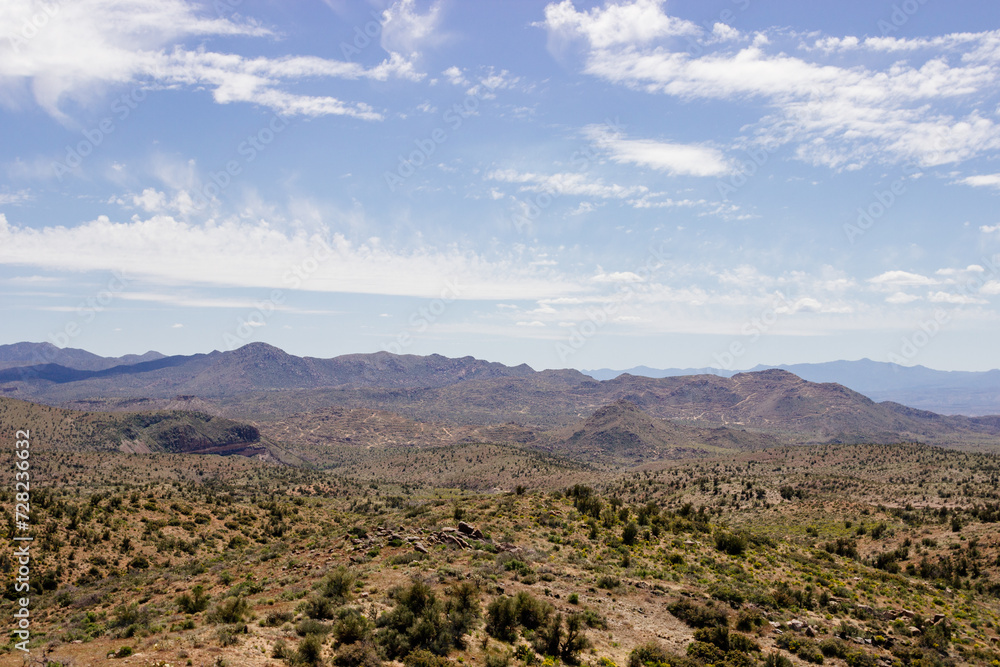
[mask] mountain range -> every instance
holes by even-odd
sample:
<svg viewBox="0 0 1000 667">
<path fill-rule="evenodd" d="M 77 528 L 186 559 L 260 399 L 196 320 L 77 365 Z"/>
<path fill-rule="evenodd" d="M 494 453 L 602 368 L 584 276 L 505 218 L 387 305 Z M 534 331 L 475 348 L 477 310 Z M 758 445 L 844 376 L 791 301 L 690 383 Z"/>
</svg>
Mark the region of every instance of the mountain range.
<svg viewBox="0 0 1000 667">
<path fill-rule="evenodd" d="M 832 382 L 847 386 L 877 401 L 893 401 L 913 407 L 945 414 L 983 415 L 1000 413 L 1000 369 L 980 372 L 934 370 L 923 366 L 903 366 L 896 364 L 863 359 L 855 361 L 840 361 L 770 366 L 759 365 L 746 371 L 724 370 L 715 368 L 661 369 L 640 366 L 624 370 L 601 369 L 581 371 L 598 380 L 612 379 L 624 373 L 653 378 L 706 374 L 730 377 L 738 373 L 777 369 L 785 370 L 811 382 Z"/>
<path fill-rule="evenodd" d="M 69 408 L 124 411 L 179 409 L 246 421 L 268 433 L 274 423 L 316 424 L 333 409 L 381 411 L 417 423 L 404 428 L 426 433 L 431 423 L 467 427 L 465 438 L 499 439 L 497 427 L 513 441 L 580 453 L 625 451 L 632 459 L 663 455 L 693 443 L 702 447 L 753 447 L 774 444 L 917 441 L 945 445 L 995 446 L 1000 430 L 1000 417 L 943 415 L 889 401 L 879 402 L 837 383 L 808 381 L 782 368 L 723 375 L 697 374 L 655 378 L 626 374 L 600 381 L 572 369 L 535 371 L 525 364 L 513 367 L 468 357 L 455 359 L 437 355 L 350 354 L 329 359 L 293 356 L 265 343 L 252 343 L 233 351 L 169 356 L 147 353 L 114 365 L 81 351 L 63 351 L 63 362 L 10 366 L 33 357 L 32 343 L 0 346 L 0 360 L 9 366 L 0 372 L 0 395 Z"/>
</svg>

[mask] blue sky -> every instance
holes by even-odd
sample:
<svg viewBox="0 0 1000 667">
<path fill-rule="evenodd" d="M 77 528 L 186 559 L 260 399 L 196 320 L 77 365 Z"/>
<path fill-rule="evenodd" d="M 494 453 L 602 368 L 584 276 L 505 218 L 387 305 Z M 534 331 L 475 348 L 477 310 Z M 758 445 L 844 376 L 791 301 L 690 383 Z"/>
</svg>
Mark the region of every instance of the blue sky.
<svg viewBox="0 0 1000 667">
<path fill-rule="evenodd" d="M 983 370 L 1000 366 L 996 335 L 1000 314 L 1000 5 L 977 2 L 805 2 L 748 0 L 582 2 L 275 1 L 11 0 L 0 5 L 0 343 L 43 340 L 109 355 L 156 351 L 189 354 L 262 340 L 297 354 L 323 357 L 371 351 L 477 357 L 544 368 L 751 366 L 863 358 L 948 369 Z"/>
</svg>

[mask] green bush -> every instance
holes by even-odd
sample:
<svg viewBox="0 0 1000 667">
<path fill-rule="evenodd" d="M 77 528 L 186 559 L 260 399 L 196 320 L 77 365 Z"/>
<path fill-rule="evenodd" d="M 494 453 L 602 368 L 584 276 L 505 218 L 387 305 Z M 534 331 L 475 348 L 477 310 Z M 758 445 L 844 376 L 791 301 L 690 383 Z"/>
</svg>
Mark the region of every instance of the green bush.
<svg viewBox="0 0 1000 667">
<path fill-rule="evenodd" d="M 405 667 L 452 667 L 452 663 L 446 658 L 436 655 L 429 651 L 423 649 L 419 649 L 408 654 L 404 660 Z"/>
<path fill-rule="evenodd" d="M 299 644 L 296 653 L 296 657 L 298 662 L 305 665 L 322 665 L 322 639 L 317 635 L 311 634 L 304 637 Z"/>
<path fill-rule="evenodd" d="M 192 590 L 191 594 L 185 593 L 177 597 L 177 603 L 179 608 L 182 613 L 190 614 L 199 613 L 207 608 L 210 597 L 204 593 L 204 587 L 201 585 L 196 585 Z"/>
<path fill-rule="evenodd" d="M 342 604 L 349 600 L 353 592 L 357 578 L 356 574 L 351 570 L 344 566 L 340 566 L 335 569 L 326 575 L 320 587 L 320 592 L 322 596 L 334 600 L 337 604 Z"/>
<path fill-rule="evenodd" d="M 627 667 L 660 667 L 666 665 L 673 667 L 701 667 L 701 663 L 678 655 L 669 651 L 659 643 L 649 642 L 635 648 L 629 653 Z"/>
<path fill-rule="evenodd" d="M 735 628 L 742 632 L 752 632 L 763 625 L 765 621 L 764 617 L 759 611 L 752 609 L 747 609 L 739 612 L 735 624 Z"/>
<path fill-rule="evenodd" d="M 514 599 L 517 620 L 518 624 L 530 630 L 534 630 L 547 623 L 553 611 L 553 606 L 546 602 L 538 599 L 532 596 L 528 593 L 522 591 L 517 594 Z"/>
<path fill-rule="evenodd" d="M 360 642 L 346 645 L 340 648 L 334 656 L 333 663 L 337 667 L 379 667 L 383 664 L 377 653 L 369 643 L 365 642 Z"/>
<path fill-rule="evenodd" d="M 487 607 L 486 626 L 486 632 L 495 639 L 506 642 L 513 642 L 517 639 L 518 623 L 518 617 L 515 599 L 507 596 L 502 596 L 494 599 Z"/>
<path fill-rule="evenodd" d="M 319 620 L 329 620 L 333 619 L 336 613 L 337 605 L 336 600 L 320 595 L 309 598 L 306 602 L 303 611 L 309 618 Z"/>
<path fill-rule="evenodd" d="M 245 599 L 237 596 L 228 598 L 218 603 L 212 613 L 209 615 L 208 620 L 214 623 L 225 624 L 234 624 L 242 622 L 244 617 L 250 610 L 249 605 Z"/>
<path fill-rule="evenodd" d="M 338 645 L 352 644 L 366 640 L 372 635 L 372 624 L 362 613 L 360 609 L 354 608 L 343 608 L 337 614 L 337 620 L 333 628 L 333 636 Z"/>
<path fill-rule="evenodd" d="M 297 624 L 295 629 L 297 634 L 302 637 L 313 635 L 324 637 L 331 631 L 331 627 L 314 619 L 303 619 Z"/>
<path fill-rule="evenodd" d="M 793 667 L 793 664 L 789 658 L 777 652 L 768 653 L 764 660 L 764 667 Z"/>
<path fill-rule="evenodd" d="M 689 626 L 695 628 L 700 628 L 714 626 L 728 626 L 728 614 L 723 610 L 696 603 L 685 598 L 681 598 L 666 607 L 670 613 Z"/>
<path fill-rule="evenodd" d="M 572 614 L 565 618 L 565 630 L 563 626 L 564 619 L 562 614 L 557 614 L 550 617 L 547 623 L 536 631 L 534 635 L 534 648 L 538 653 L 560 659 L 567 665 L 579 665 L 579 653 L 590 646 L 590 642 L 583 633 L 584 623 L 581 614 Z"/>
<path fill-rule="evenodd" d="M 734 533 L 720 530 L 715 535 L 715 545 L 717 550 L 730 555 L 742 555 L 746 549 L 748 540 L 746 535 L 741 533 Z"/>
<path fill-rule="evenodd" d="M 689 657 L 710 664 L 720 663 L 725 658 L 725 652 L 718 647 L 712 644 L 700 641 L 694 641 L 687 645 L 686 652 Z"/>
<path fill-rule="evenodd" d="M 845 658 L 847 654 L 848 645 L 840 639 L 832 638 L 827 638 L 819 642 L 819 648 L 823 655 L 827 657 Z"/>
<path fill-rule="evenodd" d="M 394 589 L 389 595 L 395 600 L 395 607 L 379 616 L 376 622 L 376 639 L 390 659 L 404 658 L 413 651 L 424 649 L 436 655 L 445 656 L 452 647 L 463 647 L 465 635 L 479 616 L 479 604 L 474 592 L 474 587 L 453 589 L 448 604 L 443 603 L 426 583 L 416 581 L 411 586 Z"/>
</svg>

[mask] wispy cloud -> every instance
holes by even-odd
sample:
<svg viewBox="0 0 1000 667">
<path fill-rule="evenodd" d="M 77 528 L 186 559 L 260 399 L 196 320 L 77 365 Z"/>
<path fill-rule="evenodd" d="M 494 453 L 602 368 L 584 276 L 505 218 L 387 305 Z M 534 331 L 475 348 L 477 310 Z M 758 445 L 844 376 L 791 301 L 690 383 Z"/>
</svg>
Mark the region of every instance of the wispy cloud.
<svg viewBox="0 0 1000 667">
<path fill-rule="evenodd" d="M 912 161 L 922 166 L 956 163 L 1000 147 L 1000 129 L 992 115 L 980 111 L 982 106 L 995 107 L 1000 73 L 1000 34 L 996 31 L 947 36 L 932 40 L 808 40 L 782 29 L 719 38 L 715 33 L 696 28 L 693 48 L 675 36 L 692 28 L 666 14 L 663 0 L 640 0 L 581 11 L 569 0 L 547 6 L 545 28 L 560 39 L 575 38 L 586 45 L 584 71 L 601 79 L 641 91 L 686 99 L 753 100 L 768 109 L 753 127 L 759 140 L 771 144 L 794 144 L 798 159 L 838 169 L 854 169 L 872 161 L 899 162 Z M 861 65 L 841 52 L 847 48 L 888 56 L 884 65 Z M 609 34 L 609 26 L 629 38 L 617 39 Z M 905 51 L 908 60 L 899 60 L 896 54 Z"/>
<path fill-rule="evenodd" d="M 665 142 L 648 139 L 628 139 L 621 133 L 612 131 L 604 126 L 594 125 L 586 128 L 585 133 L 598 147 L 608 152 L 612 160 L 618 163 L 630 163 L 677 175 L 708 176 L 718 176 L 728 173 L 731 169 L 722 152 L 716 148 L 695 144 L 684 144 Z"/>
<path fill-rule="evenodd" d="M 257 104 L 287 115 L 346 115 L 374 121 L 382 114 L 364 102 L 346 101 L 327 95 L 305 95 L 289 91 L 292 84 L 308 78 L 385 80 L 394 77 L 415 80 L 423 78 L 409 59 L 394 51 L 380 64 L 367 68 L 357 63 L 308 56 L 254 57 L 211 51 L 203 40 L 196 51 L 184 47 L 185 39 L 240 36 L 256 38 L 276 38 L 271 29 L 248 20 L 208 15 L 202 5 L 184 0 L 165 0 L 153 3 L 142 0 L 82 0 L 58 4 L 58 9 L 32 38 L 0 41 L 0 88 L 7 92 L 0 99 L 10 101 L 29 94 L 53 116 L 64 119 L 63 104 L 68 100 L 87 102 L 110 86 L 175 87 L 208 88 L 218 104 L 240 102 Z M 41 11 L 42 4 L 33 0 L 14 0 L 0 4 L 0 25 L 19 25 L 25 18 Z"/>
<path fill-rule="evenodd" d="M 0 265 L 16 265 L 71 272 L 119 270 L 160 284 L 290 288 L 313 291 L 436 297 L 448 281 L 459 280 L 461 299 L 531 299 L 578 292 L 581 286 L 546 267 L 520 263 L 514 258 L 489 260 L 477 254 L 453 249 L 420 248 L 401 253 L 385 247 L 376 239 L 358 245 L 337 234 L 324 238 L 318 235 L 282 231 L 266 222 L 248 223 L 229 221 L 192 224 L 162 215 L 118 224 L 104 217 L 69 228 L 65 227 L 28 228 L 12 225 L 0 213 Z M 305 263 L 316 269 L 303 275 Z"/>
</svg>

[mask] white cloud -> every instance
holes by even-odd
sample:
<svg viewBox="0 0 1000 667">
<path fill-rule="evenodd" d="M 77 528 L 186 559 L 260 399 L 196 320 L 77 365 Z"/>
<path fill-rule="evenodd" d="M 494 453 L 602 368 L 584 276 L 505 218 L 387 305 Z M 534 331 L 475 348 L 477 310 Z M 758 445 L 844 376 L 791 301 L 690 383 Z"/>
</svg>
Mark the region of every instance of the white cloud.
<svg viewBox="0 0 1000 667">
<path fill-rule="evenodd" d="M 897 287 L 906 286 L 918 286 L 935 285 L 939 282 L 932 278 L 919 274 L 898 270 L 885 272 L 867 280 L 874 285 Z"/>
<path fill-rule="evenodd" d="M 418 81 L 422 76 L 408 59 L 395 52 L 377 66 L 366 68 L 358 63 L 303 56 L 253 57 L 210 51 L 203 42 L 197 50 L 187 50 L 182 44 L 185 39 L 236 36 L 274 38 L 270 30 L 249 20 L 215 17 L 199 4 L 182 0 L 78 0 L 55 5 L 59 8 L 32 39 L 0 42 L 0 90 L 8 104 L 29 94 L 54 117 L 66 119 L 61 109 L 65 101 L 91 102 L 113 86 L 208 88 L 217 103 L 243 102 L 257 104 L 287 115 L 347 115 L 369 120 L 381 119 L 381 114 L 365 103 L 344 101 L 334 97 L 294 94 L 285 88 L 306 78 L 359 79 L 385 80 L 394 76 Z M 33 0 L 11 0 L 0 4 L 0 25 L 19 25 L 25 17 L 41 12 L 44 4 Z"/>
<path fill-rule="evenodd" d="M 665 37 L 694 34 L 700 29 L 693 23 L 665 15 L 661 9 L 662 0 L 638 0 L 630 4 L 608 4 L 603 8 L 595 8 L 588 12 L 578 12 L 571 0 L 565 0 L 558 4 L 546 5 L 544 26 L 549 30 L 550 36 L 566 39 L 584 37 L 593 47 L 601 49 L 613 46 L 629 46 L 648 43 L 653 40 Z"/>
<path fill-rule="evenodd" d="M 608 130 L 605 126 L 591 125 L 584 130 L 587 136 L 599 147 L 609 153 L 612 160 L 619 163 L 631 163 L 676 175 L 717 176 L 730 172 L 730 167 L 721 151 L 711 147 L 694 144 L 682 144 L 662 142 L 646 139 L 626 139 L 623 134 Z"/>
<path fill-rule="evenodd" d="M 862 41 L 850 36 L 840 41 L 811 38 L 809 47 L 802 37 L 777 28 L 753 35 L 721 35 L 697 27 L 694 38 L 700 49 L 691 49 L 686 40 L 677 40 L 672 31 L 661 28 L 675 19 L 665 13 L 663 1 L 639 0 L 578 12 L 570 0 L 547 6 L 545 26 L 552 38 L 564 41 L 573 37 L 588 43 L 583 71 L 599 78 L 640 91 L 683 98 L 726 100 L 746 106 L 749 99 L 769 109 L 750 128 L 761 141 L 771 145 L 794 144 L 796 158 L 841 170 L 857 168 L 873 160 L 896 163 L 910 161 L 926 166 L 959 162 L 1000 147 L 1000 126 L 980 108 L 993 105 L 1000 80 L 1000 53 L 995 32 L 968 33 L 921 41 Z M 833 51 L 839 49 L 866 49 L 877 55 L 905 49 L 909 60 L 885 59 L 884 64 L 857 65 L 857 58 L 839 59 Z M 612 25 L 620 39 L 608 33 Z"/>
<path fill-rule="evenodd" d="M 980 226 L 980 231 L 987 233 L 1000 232 L 1000 224 L 996 225 L 991 226 L 987 225 Z"/>
<path fill-rule="evenodd" d="M 928 300 L 934 303 L 945 303 L 958 305 L 979 304 L 988 303 L 983 299 L 967 295 L 960 295 L 948 293 L 941 291 L 928 293 Z"/>
<path fill-rule="evenodd" d="M 598 283 L 610 283 L 614 284 L 627 283 L 635 283 L 642 282 L 643 278 L 633 272 L 627 271 L 623 272 L 615 272 L 607 273 L 601 272 L 591 278 L 591 282 Z"/>
<path fill-rule="evenodd" d="M 462 69 L 456 66 L 451 66 L 442 72 L 442 73 L 452 85 L 460 86 L 463 85 L 468 85 L 469 82 L 463 74 Z"/>
<path fill-rule="evenodd" d="M 425 47 L 439 42 L 443 37 L 440 27 L 442 12 L 441 3 L 433 2 L 427 12 L 422 14 L 417 11 L 415 0 L 400 0 L 384 11 L 381 39 L 381 45 L 387 52 L 403 54 L 409 58 L 417 57 Z"/>
<path fill-rule="evenodd" d="M 962 179 L 958 182 L 975 187 L 989 187 L 1000 188 L 1000 173 L 996 174 L 974 175 Z"/>
<path fill-rule="evenodd" d="M 980 288 L 979 293 L 986 295 L 1000 295 L 1000 281 L 996 280 L 992 280 L 987 282 Z"/>
<path fill-rule="evenodd" d="M 180 323 L 176 323 L 172 325 L 171 324 L 171 328 L 183 328 L 184 326 L 184 325 Z"/>
<path fill-rule="evenodd" d="M 28 190 L 21 190 L 13 193 L 7 192 L 8 193 L 0 192 L 0 206 L 17 206 L 32 200 L 34 198 Z"/>
<path fill-rule="evenodd" d="M 584 174 L 571 173 L 540 174 L 529 172 L 521 172 L 511 169 L 489 171 L 485 178 L 495 181 L 520 184 L 524 190 L 536 192 L 546 192 L 552 194 L 621 199 L 638 196 L 649 191 L 645 186 L 624 186 L 616 184 L 605 184 L 600 180 L 588 180 Z"/>
<path fill-rule="evenodd" d="M 914 295 L 901 292 L 897 292 L 885 298 L 886 303 L 897 304 L 906 304 L 920 299 L 921 297 Z"/>
<path fill-rule="evenodd" d="M 146 188 L 141 195 L 133 195 L 132 199 L 134 205 L 140 207 L 147 212 L 162 212 L 166 206 L 167 198 L 165 193 L 155 190 L 155 188 Z"/>
<path fill-rule="evenodd" d="M 536 320 L 532 321 L 520 321 L 516 322 L 516 326 L 531 327 L 544 327 L 546 326 L 543 322 Z"/>
<path fill-rule="evenodd" d="M 421 248 L 404 253 L 392 251 L 375 241 L 359 245 L 336 233 L 323 242 L 319 235 L 283 231 L 267 222 L 210 221 L 200 226 L 160 215 L 119 224 L 104 217 L 69 228 L 56 226 L 37 229 L 13 225 L 0 213 L 0 265 L 27 266 L 64 272 L 117 271 L 161 284 L 283 288 L 313 291 L 403 295 L 436 298 L 447 281 L 459 281 L 459 299 L 536 299 L 580 292 L 584 287 L 546 267 L 525 266 L 514 257 L 490 260 L 455 247 L 445 249 Z M 308 260 L 319 267 L 301 279 L 294 270 Z"/>
</svg>

